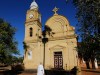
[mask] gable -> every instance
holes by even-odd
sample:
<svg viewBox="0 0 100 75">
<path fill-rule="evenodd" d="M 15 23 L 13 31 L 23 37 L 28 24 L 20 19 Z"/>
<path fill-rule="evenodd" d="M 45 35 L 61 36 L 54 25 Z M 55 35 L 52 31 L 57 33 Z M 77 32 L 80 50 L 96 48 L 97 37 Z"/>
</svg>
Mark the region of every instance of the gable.
<svg viewBox="0 0 100 75">
<path fill-rule="evenodd" d="M 49 48 L 49 50 L 61 49 L 67 48 L 65 46 L 57 45 L 54 46 Z"/>
</svg>

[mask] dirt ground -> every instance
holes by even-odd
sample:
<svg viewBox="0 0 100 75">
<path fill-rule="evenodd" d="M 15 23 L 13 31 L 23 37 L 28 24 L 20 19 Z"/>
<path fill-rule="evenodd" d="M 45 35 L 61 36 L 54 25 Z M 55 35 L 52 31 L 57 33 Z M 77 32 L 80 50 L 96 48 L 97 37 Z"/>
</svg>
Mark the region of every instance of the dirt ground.
<svg viewBox="0 0 100 75">
<path fill-rule="evenodd" d="M 82 71 L 82 75 L 100 75 L 100 71 L 99 73 L 97 72 L 92 72 L 86 71 Z"/>
<path fill-rule="evenodd" d="M 95 69 L 86 69 L 86 68 L 82 68 L 81 73 L 77 75 L 100 75 L 100 66 L 99 69 L 96 69 L 96 70 Z M 23 72 L 16 73 L 14 72 L 12 73 L 12 71 L 7 71 L 7 72 L 2 73 L 0 72 L 0 75 L 38 75 L 36 73 L 28 73 L 23 71 Z M 64 74 L 64 75 L 69 75 L 69 74 Z M 59 74 L 59 75 L 63 75 L 63 74 Z M 52 74 L 55 75 L 55 74 Z M 57 75 L 58 75 L 58 74 Z"/>
<path fill-rule="evenodd" d="M 90 69 L 82 68 L 82 75 L 100 75 L 100 65 L 98 69 Z"/>
<path fill-rule="evenodd" d="M 100 75 L 100 73 L 92 72 L 90 72 L 82 71 L 82 75 Z M 30 73 L 23 73 L 18 75 L 36 75 L 36 73 L 32 74 L 34 73 L 28 74 Z"/>
<path fill-rule="evenodd" d="M 100 75 L 100 69 L 96 70 L 83 70 L 81 71 L 81 75 Z M 23 73 L 17 75 L 38 75 L 35 73 L 26 73 L 23 72 Z M 80 74 L 79 73 L 79 75 L 80 75 Z"/>
</svg>

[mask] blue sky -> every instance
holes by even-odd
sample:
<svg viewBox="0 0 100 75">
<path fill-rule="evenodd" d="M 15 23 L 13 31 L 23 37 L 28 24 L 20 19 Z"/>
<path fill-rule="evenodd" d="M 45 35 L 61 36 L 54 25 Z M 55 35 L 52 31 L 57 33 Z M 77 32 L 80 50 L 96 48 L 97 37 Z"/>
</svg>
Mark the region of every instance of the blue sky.
<svg viewBox="0 0 100 75">
<path fill-rule="evenodd" d="M 18 42 L 18 48 L 20 51 L 21 56 L 23 56 L 24 51 L 23 46 L 24 36 L 25 26 L 24 26 L 26 15 L 27 10 L 30 8 L 30 4 L 31 4 L 33 0 L 0 0 L 0 18 L 2 18 L 9 23 L 14 27 L 16 27 L 17 31 L 16 32 L 15 37 Z M 64 15 L 69 20 L 70 24 L 71 25 L 77 28 L 75 25 L 76 25 L 77 21 L 76 17 L 75 19 L 76 10 L 72 3 L 72 0 L 69 0 L 68 4 L 67 2 L 66 4 L 66 0 L 35 0 L 37 3 L 39 7 L 39 10 L 42 16 L 42 25 L 45 25 L 46 20 L 53 15 L 53 12 L 52 11 L 55 6 L 58 8 L 59 8 L 58 14 Z"/>
</svg>

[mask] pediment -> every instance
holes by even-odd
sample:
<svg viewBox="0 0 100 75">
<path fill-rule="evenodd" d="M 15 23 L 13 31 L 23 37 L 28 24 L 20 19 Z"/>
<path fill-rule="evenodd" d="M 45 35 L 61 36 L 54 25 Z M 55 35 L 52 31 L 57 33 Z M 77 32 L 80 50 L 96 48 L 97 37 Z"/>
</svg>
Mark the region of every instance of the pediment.
<svg viewBox="0 0 100 75">
<path fill-rule="evenodd" d="M 67 48 L 65 46 L 57 45 L 54 46 L 49 48 L 50 50 L 55 49 L 60 49 Z"/>
</svg>

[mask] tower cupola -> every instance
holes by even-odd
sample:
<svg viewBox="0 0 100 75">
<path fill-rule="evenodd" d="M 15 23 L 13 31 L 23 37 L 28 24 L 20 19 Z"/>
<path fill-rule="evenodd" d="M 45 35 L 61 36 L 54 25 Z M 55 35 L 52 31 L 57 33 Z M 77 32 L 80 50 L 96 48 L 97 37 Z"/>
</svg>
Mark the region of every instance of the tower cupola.
<svg viewBox="0 0 100 75">
<path fill-rule="evenodd" d="M 33 1 L 30 6 L 30 9 L 38 9 L 38 4 L 34 1 L 36 0 L 33 0 Z"/>
</svg>

